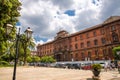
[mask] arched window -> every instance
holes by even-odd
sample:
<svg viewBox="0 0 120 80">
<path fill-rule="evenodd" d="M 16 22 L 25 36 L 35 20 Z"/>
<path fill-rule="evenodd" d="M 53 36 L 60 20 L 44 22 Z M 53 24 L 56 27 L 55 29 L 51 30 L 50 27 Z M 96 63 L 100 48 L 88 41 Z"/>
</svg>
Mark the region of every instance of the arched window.
<svg viewBox="0 0 120 80">
<path fill-rule="evenodd" d="M 98 56 L 99 56 L 98 51 L 99 50 L 95 50 L 95 55 Z"/>
<path fill-rule="evenodd" d="M 115 30 L 115 26 L 112 26 L 111 29 L 111 31 L 114 31 Z"/>
<path fill-rule="evenodd" d="M 101 38 L 102 45 L 103 44 L 107 43 L 106 42 L 105 38 Z"/>
<path fill-rule="evenodd" d="M 95 32 L 94 30 L 93 35 L 96 36 L 96 31 Z"/>
<path fill-rule="evenodd" d="M 88 57 L 91 58 L 91 52 L 89 50 L 88 55 Z"/>
<path fill-rule="evenodd" d="M 78 44 L 75 44 L 75 49 L 78 49 Z"/>
<path fill-rule="evenodd" d="M 94 41 L 94 45 L 98 45 L 98 40 L 96 38 Z"/>
<path fill-rule="evenodd" d="M 81 48 L 85 47 L 84 46 L 84 43 L 81 43 Z"/>
<path fill-rule="evenodd" d="M 119 40 L 118 41 L 118 37 L 117 33 L 113 32 L 112 35 L 113 42 L 118 42 Z"/>
<path fill-rule="evenodd" d="M 90 47 L 90 41 L 87 41 L 87 47 Z"/>
<path fill-rule="evenodd" d="M 83 51 L 81 54 L 82 60 L 84 60 L 85 56 Z"/>
</svg>

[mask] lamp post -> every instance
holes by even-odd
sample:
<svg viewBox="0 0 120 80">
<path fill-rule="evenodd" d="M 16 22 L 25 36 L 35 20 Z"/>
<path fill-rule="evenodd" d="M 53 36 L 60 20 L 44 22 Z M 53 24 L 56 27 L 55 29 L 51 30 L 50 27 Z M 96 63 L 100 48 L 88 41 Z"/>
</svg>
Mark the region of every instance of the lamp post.
<svg viewBox="0 0 120 80">
<path fill-rule="evenodd" d="M 13 25 L 9 24 L 7 24 L 6 27 L 6 33 L 8 36 L 11 32 L 13 28 Z"/>
<path fill-rule="evenodd" d="M 14 66 L 13 75 L 13 79 L 11 80 L 16 80 L 16 69 L 18 57 L 18 50 L 20 37 L 20 29 L 19 27 L 18 33 L 16 35 L 16 48 L 15 55 Z M 32 31 L 29 26 L 28 28 L 25 32 L 25 34 L 26 34 L 28 39 L 30 39 L 32 34 Z M 10 26 L 5 29 L 9 32 L 10 32 L 10 28 L 11 30 Z M 8 34 L 8 33 L 7 32 L 7 34 Z"/>
<path fill-rule="evenodd" d="M 29 41 L 31 37 L 33 32 L 30 28 L 29 26 L 28 29 L 25 30 L 25 34 L 27 38 L 28 39 L 24 39 L 25 44 L 24 45 L 24 67 L 26 65 L 26 61 L 27 51 L 27 44 Z"/>
</svg>

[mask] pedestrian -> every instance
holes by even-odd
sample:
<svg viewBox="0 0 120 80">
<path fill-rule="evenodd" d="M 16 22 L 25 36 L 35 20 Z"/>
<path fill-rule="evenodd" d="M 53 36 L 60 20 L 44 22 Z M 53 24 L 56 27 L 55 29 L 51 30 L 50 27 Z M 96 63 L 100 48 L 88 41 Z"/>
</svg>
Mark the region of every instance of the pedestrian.
<svg viewBox="0 0 120 80">
<path fill-rule="evenodd" d="M 114 61 L 111 61 L 110 66 L 112 70 L 115 70 L 115 65 Z"/>
<path fill-rule="evenodd" d="M 104 67 L 104 69 L 107 73 L 108 66 L 108 62 L 106 61 Z"/>
</svg>

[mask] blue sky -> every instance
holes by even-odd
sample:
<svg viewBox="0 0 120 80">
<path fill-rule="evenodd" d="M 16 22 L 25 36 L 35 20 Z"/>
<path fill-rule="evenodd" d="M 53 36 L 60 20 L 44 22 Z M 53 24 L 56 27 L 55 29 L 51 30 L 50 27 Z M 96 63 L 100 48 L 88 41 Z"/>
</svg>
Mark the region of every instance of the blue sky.
<svg viewBox="0 0 120 80">
<path fill-rule="evenodd" d="M 32 27 L 30 28 L 34 31 L 33 35 L 36 44 L 42 44 L 49 41 L 53 40 L 56 35 L 57 32 L 61 29 L 67 30 L 70 34 L 93 26 L 101 23 L 111 16 L 120 16 L 120 4 L 119 6 L 120 0 L 20 0 L 22 4 L 20 14 L 21 12 L 21 16 L 19 19 L 19 23 L 16 24 L 21 27 L 23 31 L 28 27 Z"/>
<path fill-rule="evenodd" d="M 69 16 L 75 16 L 75 10 L 67 10 L 63 13 L 66 14 Z"/>
</svg>

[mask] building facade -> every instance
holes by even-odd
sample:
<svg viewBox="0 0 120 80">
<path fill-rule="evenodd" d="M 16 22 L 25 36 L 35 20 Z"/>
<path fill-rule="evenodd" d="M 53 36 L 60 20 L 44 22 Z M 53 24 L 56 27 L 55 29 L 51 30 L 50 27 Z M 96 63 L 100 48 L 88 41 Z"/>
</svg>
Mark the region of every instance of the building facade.
<svg viewBox="0 0 120 80">
<path fill-rule="evenodd" d="M 81 61 L 98 60 L 110 60 L 114 59 L 112 51 L 113 47 L 119 46 L 120 44 L 120 16 L 112 16 L 109 18 L 101 24 L 94 26 L 78 32 L 71 34 L 70 34 L 66 31 L 65 30 L 61 30 L 61 31 L 57 33 L 57 35 L 54 39 L 53 41 L 40 45 L 40 43 L 37 47 L 37 52 L 40 57 L 45 56 L 53 55 L 56 60 L 59 61 Z"/>
</svg>

